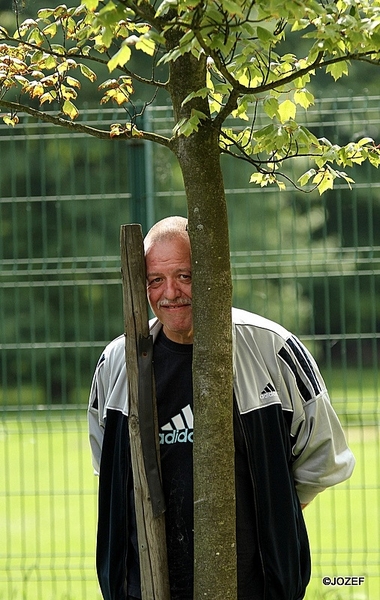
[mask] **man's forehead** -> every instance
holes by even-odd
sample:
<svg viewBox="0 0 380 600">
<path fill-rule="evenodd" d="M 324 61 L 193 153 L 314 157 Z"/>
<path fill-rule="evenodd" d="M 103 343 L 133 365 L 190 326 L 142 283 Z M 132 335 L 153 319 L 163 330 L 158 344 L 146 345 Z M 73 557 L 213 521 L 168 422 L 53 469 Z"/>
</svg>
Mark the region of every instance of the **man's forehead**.
<svg viewBox="0 0 380 600">
<path fill-rule="evenodd" d="M 165 261 L 171 257 L 182 256 L 188 258 L 190 257 L 190 244 L 182 238 L 174 238 L 172 239 L 165 239 L 157 241 L 148 248 L 145 254 L 145 258 L 147 262 L 164 260 Z"/>
<path fill-rule="evenodd" d="M 147 277 L 169 274 L 169 272 L 172 277 L 181 272 L 191 273 L 191 264 L 190 253 L 179 254 L 175 253 L 169 253 L 165 255 L 162 254 L 154 255 L 149 254 L 146 258 L 146 267 Z"/>
</svg>

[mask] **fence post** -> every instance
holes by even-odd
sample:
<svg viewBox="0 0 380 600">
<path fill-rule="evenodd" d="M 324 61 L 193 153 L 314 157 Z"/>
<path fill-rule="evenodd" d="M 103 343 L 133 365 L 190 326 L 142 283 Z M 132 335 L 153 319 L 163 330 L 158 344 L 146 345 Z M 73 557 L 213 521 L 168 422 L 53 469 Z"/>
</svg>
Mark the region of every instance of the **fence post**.
<svg viewBox="0 0 380 600">
<path fill-rule="evenodd" d="M 139 550 L 142 600 L 170 600 L 167 560 L 163 496 L 160 475 L 158 433 L 154 394 L 152 360 L 153 342 L 149 332 L 144 259 L 141 225 L 122 225 L 120 235 L 122 280 L 126 363 L 128 378 L 128 416 L 138 541 Z"/>
</svg>

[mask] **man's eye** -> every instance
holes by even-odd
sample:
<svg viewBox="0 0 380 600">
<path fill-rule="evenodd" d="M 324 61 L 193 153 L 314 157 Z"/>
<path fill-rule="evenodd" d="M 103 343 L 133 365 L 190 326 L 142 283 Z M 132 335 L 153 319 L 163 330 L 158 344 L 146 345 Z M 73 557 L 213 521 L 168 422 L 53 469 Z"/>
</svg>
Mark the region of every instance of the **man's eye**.
<svg viewBox="0 0 380 600">
<path fill-rule="evenodd" d="M 161 278 L 158 277 L 150 280 L 148 280 L 148 287 L 158 285 L 162 282 Z"/>
</svg>

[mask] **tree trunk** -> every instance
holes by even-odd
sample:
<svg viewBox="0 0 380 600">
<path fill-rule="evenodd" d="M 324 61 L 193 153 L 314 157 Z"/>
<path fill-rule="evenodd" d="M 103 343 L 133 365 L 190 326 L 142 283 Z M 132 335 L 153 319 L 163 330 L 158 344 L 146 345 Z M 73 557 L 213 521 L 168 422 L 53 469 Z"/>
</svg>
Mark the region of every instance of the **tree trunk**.
<svg viewBox="0 0 380 600">
<path fill-rule="evenodd" d="M 198 130 L 188 137 L 180 136 L 172 146 L 178 158 L 183 175 L 188 205 L 189 231 L 192 249 L 194 337 L 193 372 L 194 396 L 194 528 L 195 550 L 194 600 L 236 599 L 236 523 L 234 469 L 232 371 L 232 344 L 231 309 L 232 295 L 227 212 L 217 133 L 208 119 Z M 198 60 L 191 55 L 185 55 L 172 64 L 170 78 L 171 92 L 176 120 L 188 114 L 193 106 L 208 115 L 207 100 L 195 99 L 193 103 L 182 106 L 182 101 L 190 91 L 204 87 L 206 69 L 204 57 Z M 203 60 L 203 81 L 198 77 Z"/>
</svg>

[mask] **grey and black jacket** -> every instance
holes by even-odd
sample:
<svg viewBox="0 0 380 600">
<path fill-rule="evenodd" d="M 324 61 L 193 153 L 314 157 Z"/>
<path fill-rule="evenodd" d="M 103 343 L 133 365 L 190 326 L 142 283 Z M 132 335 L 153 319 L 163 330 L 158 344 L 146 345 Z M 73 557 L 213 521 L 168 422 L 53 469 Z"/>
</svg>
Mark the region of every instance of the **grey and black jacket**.
<svg viewBox="0 0 380 600">
<path fill-rule="evenodd" d="M 233 308 L 233 348 L 236 424 L 241 427 L 246 445 L 254 491 L 257 528 L 257 540 L 264 582 L 263 600 L 299 600 L 303 598 L 310 575 L 310 559 L 307 535 L 300 505 L 309 503 L 319 492 L 350 477 L 355 461 L 331 403 L 323 380 L 313 357 L 298 339 L 281 326 L 260 316 Z M 131 476 L 129 451 L 127 379 L 125 364 L 124 336 L 120 336 L 106 347 L 96 367 L 90 395 L 88 418 L 94 470 L 99 476 L 99 504 L 97 546 L 97 569 L 100 586 L 105 600 L 126 600 L 126 570 L 128 546 L 128 508 L 127 485 Z M 154 340 L 162 325 L 154 318 L 150 324 Z"/>
</svg>

